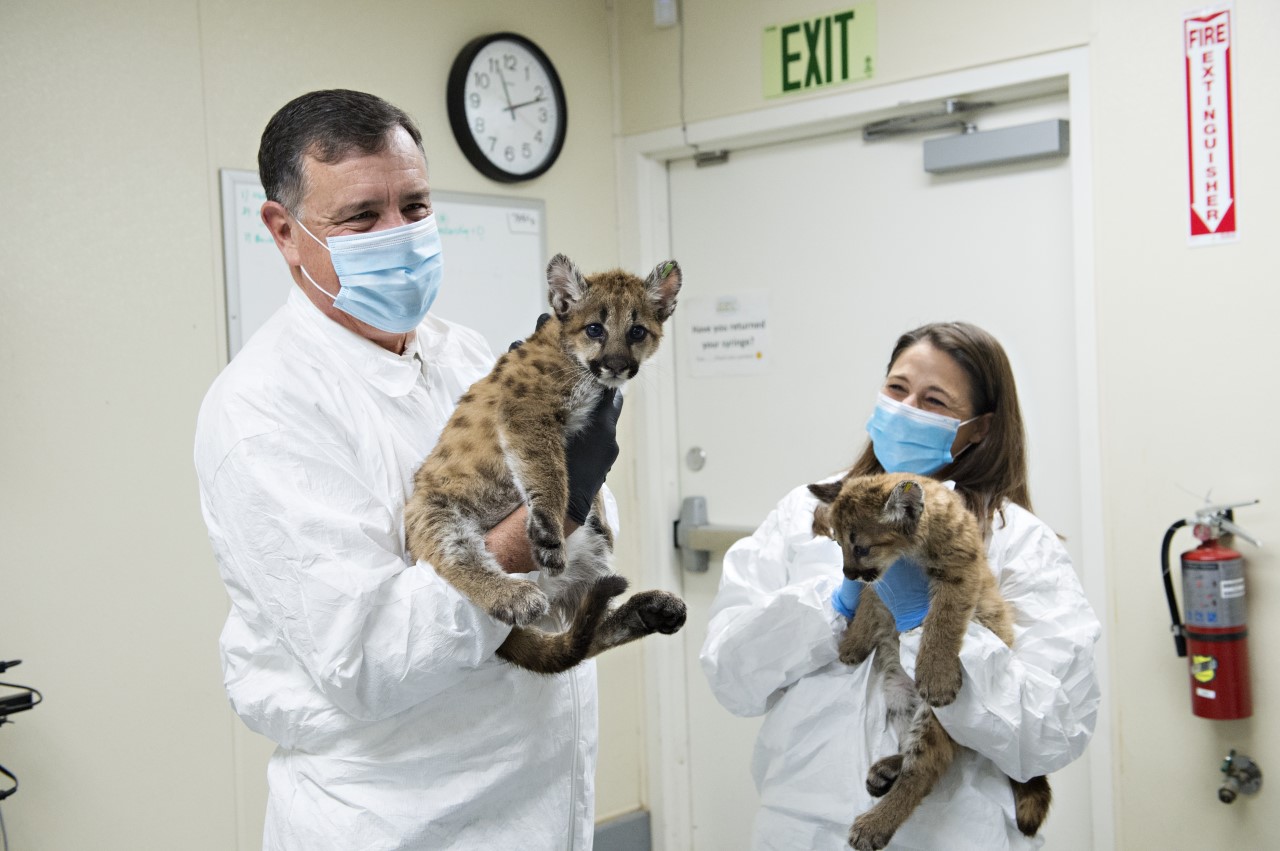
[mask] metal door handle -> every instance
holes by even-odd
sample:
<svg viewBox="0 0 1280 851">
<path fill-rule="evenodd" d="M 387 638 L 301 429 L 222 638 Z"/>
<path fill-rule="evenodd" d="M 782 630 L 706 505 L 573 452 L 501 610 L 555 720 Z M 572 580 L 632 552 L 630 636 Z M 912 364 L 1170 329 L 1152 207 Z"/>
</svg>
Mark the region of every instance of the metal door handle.
<svg viewBox="0 0 1280 851">
<path fill-rule="evenodd" d="M 754 530 L 749 528 L 710 524 L 707 519 L 706 498 L 699 496 L 690 496 L 683 500 L 679 517 L 674 523 L 674 544 L 681 552 L 682 562 L 685 570 L 697 573 L 706 572 L 709 568 L 711 553 L 723 553 L 735 542 L 752 534 Z"/>
</svg>

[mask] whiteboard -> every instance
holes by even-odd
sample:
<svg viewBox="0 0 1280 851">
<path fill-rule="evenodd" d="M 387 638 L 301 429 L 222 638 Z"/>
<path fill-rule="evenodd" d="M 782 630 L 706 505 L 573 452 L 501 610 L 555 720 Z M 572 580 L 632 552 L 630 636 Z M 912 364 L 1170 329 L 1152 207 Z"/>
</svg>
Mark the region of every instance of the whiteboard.
<svg viewBox="0 0 1280 851">
<path fill-rule="evenodd" d="M 220 173 L 223 220 L 224 272 L 226 287 L 228 357 L 234 357 L 244 343 L 285 300 L 293 281 L 285 262 L 260 216 L 260 208 L 267 198 L 255 171 L 222 169 Z"/>
<path fill-rule="evenodd" d="M 545 232 L 545 202 L 541 200 L 441 191 L 431 193 L 441 238 L 445 277 L 431 313 L 474 329 L 484 336 L 495 353 L 502 353 L 513 340 L 525 338 L 533 329 L 537 315 L 547 310 L 545 267 L 548 261 Z M 228 344 L 228 356 L 232 358 L 259 327 L 283 304 L 294 281 L 259 213 L 266 196 L 255 171 L 221 169 L 221 185 Z"/>
<path fill-rule="evenodd" d="M 525 338 L 533 331 L 537 315 L 548 311 L 546 268 L 548 261 L 545 232 L 545 201 L 433 190 L 431 198 L 441 236 L 445 278 L 431 312 L 439 316 L 460 323 L 483 334 L 496 354 L 504 353 L 512 341 Z"/>
</svg>

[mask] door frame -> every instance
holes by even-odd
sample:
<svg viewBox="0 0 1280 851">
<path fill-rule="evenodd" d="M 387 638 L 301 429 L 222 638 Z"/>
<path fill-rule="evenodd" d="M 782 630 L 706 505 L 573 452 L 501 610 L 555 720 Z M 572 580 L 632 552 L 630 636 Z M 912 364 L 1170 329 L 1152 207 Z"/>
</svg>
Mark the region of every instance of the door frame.
<svg viewBox="0 0 1280 851">
<path fill-rule="evenodd" d="M 1069 104 L 1079 449 L 1082 582 L 1088 599 L 1104 624 L 1111 622 L 1103 532 L 1095 298 L 1092 136 L 1088 47 L 1083 46 L 989 65 L 798 101 L 676 127 L 622 137 L 616 145 L 621 262 L 625 268 L 643 268 L 670 255 L 668 162 L 701 150 L 740 149 L 849 130 L 901 110 L 906 103 L 936 105 L 949 96 L 997 90 L 1026 94 L 1065 92 Z M 678 450 L 673 358 L 670 345 L 659 352 L 649 370 L 659 376 L 635 386 L 629 404 L 635 465 L 638 567 L 640 586 L 681 591 L 681 562 L 673 546 L 671 524 L 679 512 Z M 691 848 L 693 835 L 685 658 L 688 635 L 681 633 L 676 641 L 646 643 L 644 648 L 646 780 L 647 805 L 654 815 L 654 848 L 659 851 Z M 1090 751 L 1094 851 L 1115 851 L 1113 723 L 1109 702 L 1103 701 Z M 1097 669 L 1104 696 L 1110 694 L 1109 644 L 1105 632 L 1097 650 Z"/>
</svg>

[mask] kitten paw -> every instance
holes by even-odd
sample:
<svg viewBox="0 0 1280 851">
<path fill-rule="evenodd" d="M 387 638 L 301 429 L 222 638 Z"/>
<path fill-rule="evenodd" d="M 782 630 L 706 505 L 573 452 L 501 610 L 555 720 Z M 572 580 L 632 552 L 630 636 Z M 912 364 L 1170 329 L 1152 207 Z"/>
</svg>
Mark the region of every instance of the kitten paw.
<svg viewBox="0 0 1280 851">
<path fill-rule="evenodd" d="M 862 663 L 871 653 L 871 648 L 863 646 L 861 642 L 845 640 L 839 645 L 839 657 L 840 661 L 847 665 L 856 666 Z"/>
<path fill-rule="evenodd" d="M 565 561 L 563 547 L 557 542 L 555 546 L 546 546 L 539 543 L 533 543 L 533 556 L 539 567 L 543 571 L 549 576 L 557 576 L 565 570 Z"/>
<path fill-rule="evenodd" d="M 669 592 L 655 590 L 638 593 L 630 601 L 636 605 L 636 612 L 644 625 L 646 633 L 674 634 L 685 624 L 687 610 L 685 602 Z"/>
<path fill-rule="evenodd" d="M 880 851 L 887 846 L 899 825 L 890 823 L 883 815 L 874 808 L 859 816 L 854 822 L 850 830 L 848 844 L 857 851 Z"/>
<path fill-rule="evenodd" d="M 962 684 L 962 671 L 958 658 L 953 663 L 939 664 L 926 666 L 918 665 L 916 675 L 916 687 L 920 695 L 930 706 L 937 707 L 945 706 L 955 701 Z"/>
<path fill-rule="evenodd" d="M 900 753 L 884 758 L 873 764 L 869 770 L 866 780 L 866 788 L 869 794 L 874 797 L 881 797 L 889 791 L 900 774 L 903 762 L 903 757 Z"/>
<path fill-rule="evenodd" d="M 565 556 L 562 526 L 556 524 L 555 519 L 541 511 L 531 510 L 528 518 L 527 529 L 534 558 L 540 569 L 550 576 L 560 575 L 565 567 Z"/>
<path fill-rule="evenodd" d="M 511 580 L 509 589 L 505 589 L 487 608 L 488 614 L 495 619 L 513 626 L 524 627 L 546 615 L 549 609 L 549 601 L 545 593 L 531 582 L 520 580 Z"/>
</svg>

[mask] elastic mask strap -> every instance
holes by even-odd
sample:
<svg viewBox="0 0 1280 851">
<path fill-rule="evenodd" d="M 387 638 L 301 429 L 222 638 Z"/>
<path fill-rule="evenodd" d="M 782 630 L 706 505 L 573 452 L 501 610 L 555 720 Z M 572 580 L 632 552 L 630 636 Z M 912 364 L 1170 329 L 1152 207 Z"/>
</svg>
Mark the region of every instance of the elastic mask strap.
<svg viewBox="0 0 1280 851">
<path fill-rule="evenodd" d="M 294 216 L 295 221 L 303 231 L 323 248 L 328 251 L 332 252 L 328 245 L 320 240 L 305 227 L 305 226 L 298 217 Z"/>
<path fill-rule="evenodd" d="M 300 263 L 299 267 L 305 277 L 312 285 L 318 291 L 335 302 L 337 296 L 329 293 L 319 286 L 309 274 L 305 268 Z"/>
<path fill-rule="evenodd" d="M 975 445 L 973 442 L 967 442 L 964 447 L 961 448 L 960 452 L 952 457 L 952 464 L 961 455 Z M 959 429 L 968 424 L 975 421 L 986 414 L 982 414 L 961 422 L 956 431 L 958 434 Z"/>
<path fill-rule="evenodd" d="M 336 301 L 336 296 L 327 292 L 317 284 L 304 267 L 299 263 L 299 267 L 306 279 L 321 293 L 332 300 Z M 302 230 L 319 245 L 332 253 L 332 250 L 325 243 L 320 241 L 316 236 L 309 231 L 297 216 L 294 216 L 295 221 Z"/>
</svg>

